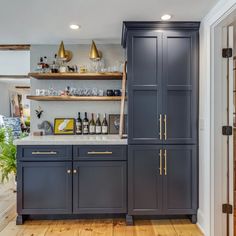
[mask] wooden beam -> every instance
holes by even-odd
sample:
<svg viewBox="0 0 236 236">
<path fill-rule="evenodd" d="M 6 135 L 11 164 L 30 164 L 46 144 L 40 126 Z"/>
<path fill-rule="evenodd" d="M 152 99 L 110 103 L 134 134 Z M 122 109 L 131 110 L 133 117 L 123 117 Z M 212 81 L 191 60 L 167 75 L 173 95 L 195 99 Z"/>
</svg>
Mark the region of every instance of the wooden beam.
<svg viewBox="0 0 236 236">
<path fill-rule="evenodd" d="M 15 86 L 16 89 L 30 89 L 32 87 L 28 86 Z"/>
<path fill-rule="evenodd" d="M 27 75 L 0 75 L 0 80 L 3 79 L 29 79 L 29 76 Z"/>
<path fill-rule="evenodd" d="M 21 44 L 17 45 L 9 44 L 0 44 L 0 51 L 5 51 L 12 50 L 10 51 L 15 50 L 15 51 L 24 50 L 28 50 L 26 51 L 30 50 L 30 45 L 28 44 Z"/>
</svg>

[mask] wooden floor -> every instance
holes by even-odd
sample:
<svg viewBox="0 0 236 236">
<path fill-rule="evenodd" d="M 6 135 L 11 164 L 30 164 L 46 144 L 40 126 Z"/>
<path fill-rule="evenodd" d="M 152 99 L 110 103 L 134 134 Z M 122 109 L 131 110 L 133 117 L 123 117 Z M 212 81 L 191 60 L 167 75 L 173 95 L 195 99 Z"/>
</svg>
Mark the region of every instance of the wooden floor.
<svg viewBox="0 0 236 236">
<path fill-rule="evenodd" d="M 104 220 L 69 220 L 41 221 L 43 220 L 26 221 L 24 225 L 20 226 L 16 226 L 13 219 L 0 233 L 1 236 L 69 236 L 198 236 L 203 235 L 200 231 L 196 225 L 191 224 L 189 220 L 135 220 L 135 226 L 126 226 L 123 219 L 108 219 Z"/>
</svg>

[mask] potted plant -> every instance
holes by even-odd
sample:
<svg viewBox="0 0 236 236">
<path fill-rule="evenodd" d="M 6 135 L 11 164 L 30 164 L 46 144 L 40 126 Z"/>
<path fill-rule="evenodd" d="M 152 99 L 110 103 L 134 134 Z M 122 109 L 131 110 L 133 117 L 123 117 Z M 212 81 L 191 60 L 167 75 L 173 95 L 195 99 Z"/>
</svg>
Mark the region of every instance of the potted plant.
<svg viewBox="0 0 236 236">
<path fill-rule="evenodd" d="M 16 175 L 16 147 L 13 142 L 14 142 L 14 139 L 12 130 L 7 128 L 0 128 L 0 164 L 1 182 L 8 181 L 11 174 L 13 174 L 15 177 Z"/>
</svg>

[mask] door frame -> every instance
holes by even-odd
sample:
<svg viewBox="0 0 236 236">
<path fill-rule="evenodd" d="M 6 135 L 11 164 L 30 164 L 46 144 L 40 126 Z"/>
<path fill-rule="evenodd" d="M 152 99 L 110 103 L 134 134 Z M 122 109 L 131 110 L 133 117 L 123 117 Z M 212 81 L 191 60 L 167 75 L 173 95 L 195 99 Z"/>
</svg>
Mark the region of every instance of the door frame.
<svg viewBox="0 0 236 236">
<path fill-rule="evenodd" d="M 200 87 L 207 91 L 200 91 L 200 99 L 206 99 L 201 101 L 200 102 L 200 119 L 199 123 L 200 129 L 200 135 L 199 139 L 200 143 L 200 158 L 204 157 L 205 159 L 200 161 L 200 209 L 198 214 L 200 221 L 199 223 L 200 227 L 204 229 L 206 235 L 219 236 L 225 235 L 226 230 L 225 227 L 226 218 L 221 209 L 221 204 L 225 202 L 225 193 L 221 194 L 225 187 L 225 178 L 222 180 L 222 176 L 225 176 L 225 167 L 222 163 L 222 154 L 225 148 L 225 137 L 222 136 L 221 127 L 225 122 L 225 117 L 221 114 L 225 114 L 224 99 L 225 95 L 224 91 L 227 91 L 222 86 L 222 79 L 225 75 L 224 66 L 224 62 L 221 55 L 221 50 L 224 45 L 224 41 L 222 37 L 225 29 L 223 28 L 225 25 L 229 25 L 232 14 L 236 9 L 236 1 L 232 0 L 226 1 L 220 0 L 217 4 L 203 20 L 201 30 L 201 69 L 201 74 Z M 231 229 L 230 235 L 233 235 L 233 216 L 230 217 Z M 232 159 L 232 141 L 230 141 L 231 145 L 231 161 Z M 231 190 L 231 201 L 233 195 Z M 208 208 L 203 205 L 208 204 Z M 221 178 L 217 178 L 219 175 Z"/>
</svg>

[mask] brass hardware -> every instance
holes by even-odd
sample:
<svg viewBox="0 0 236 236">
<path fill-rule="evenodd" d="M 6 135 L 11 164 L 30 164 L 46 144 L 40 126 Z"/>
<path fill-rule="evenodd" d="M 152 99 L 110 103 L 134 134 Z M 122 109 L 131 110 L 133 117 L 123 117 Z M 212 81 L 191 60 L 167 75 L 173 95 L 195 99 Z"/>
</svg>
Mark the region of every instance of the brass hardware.
<svg viewBox="0 0 236 236">
<path fill-rule="evenodd" d="M 67 173 L 70 174 L 71 172 L 70 168 L 69 170 L 68 168 Z"/>
<path fill-rule="evenodd" d="M 52 151 L 47 151 L 43 152 L 39 151 L 35 151 L 31 153 L 34 155 L 56 155 L 57 153 L 58 152 Z"/>
<path fill-rule="evenodd" d="M 69 62 L 72 58 L 72 52 L 68 50 L 65 50 L 64 44 L 62 40 L 61 43 L 62 44 L 60 44 L 57 56 L 58 58 L 66 62 Z"/>
<path fill-rule="evenodd" d="M 99 52 L 94 41 L 92 39 L 91 50 L 90 48 L 89 58 L 94 61 L 98 61 L 101 60 L 102 54 L 101 56 L 101 52 Z"/>
<path fill-rule="evenodd" d="M 162 114 L 160 114 L 159 120 L 159 124 L 160 128 L 158 129 L 160 130 L 159 135 L 160 140 L 162 140 Z"/>
<path fill-rule="evenodd" d="M 164 166 L 164 174 L 167 175 L 167 151 L 165 148 L 164 153 L 164 157 L 165 161 Z"/>
<path fill-rule="evenodd" d="M 107 151 L 103 151 L 105 152 L 100 151 L 102 152 L 91 151 L 91 152 L 86 153 L 89 155 L 111 155 L 112 153 L 113 152 Z"/>
<path fill-rule="evenodd" d="M 75 170 L 74 168 L 73 173 L 76 174 L 77 172 L 76 168 Z"/>
<path fill-rule="evenodd" d="M 165 113 L 164 118 L 164 128 L 165 126 L 164 135 L 164 139 L 167 140 L 167 116 Z"/>
<path fill-rule="evenodd" d="M 162 149 L 160 149 L 159 154 L 159 163 L 160 167 L 159 165 L 159 172 L 161 176 L 162 174 Z"/>
</svg>

